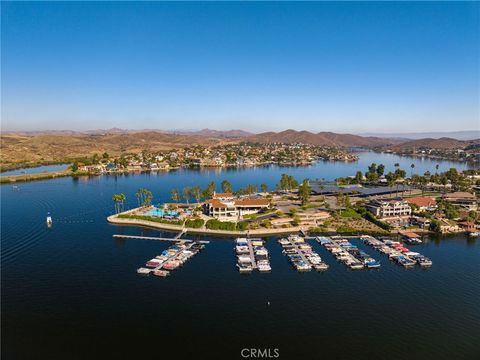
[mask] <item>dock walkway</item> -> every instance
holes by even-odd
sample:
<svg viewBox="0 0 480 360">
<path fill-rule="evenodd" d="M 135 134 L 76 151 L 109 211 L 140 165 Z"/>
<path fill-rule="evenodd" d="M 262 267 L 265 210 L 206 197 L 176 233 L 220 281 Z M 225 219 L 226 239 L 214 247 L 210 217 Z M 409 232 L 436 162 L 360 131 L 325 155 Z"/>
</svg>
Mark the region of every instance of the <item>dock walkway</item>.
<svg viewBox="0 0 480 360">
<path fill-rule="evenodd" d="M 249 250 L 249 254 L 253 269 L 257 269 L 257 264 L 255 259 L 255 255 L 252 243 L 252 240 L 255 240 L 253 239 L 247 239 L 247 242 Z"/>
<path fill-rule="evenodd" d="M 166 241 L 183 242 L 192 243 L 196 242 L 204 244 L 208 244 L 209 242 L 210 241 L 203 240 L 195 241 L 197 240 L 183 239 L 178 238 L 180 237 L 182 233 L 181 232 L 179 236 L 178 234 L 175 238 L 154 237 L 142 236 L 132 235 L 128 235 L 114 234 L 113 237 L 118 238 L 132 239 L 147 240 Z"/>
<path fill-rule="evenodd" d="M 308 260 L 303 252 L 303 250 L 299 247 L 299 243 L 292 241 L 294 240 L 288 239 L 287 239 L 290 243 L 294 247 L 297 252 L 297 253 L 302 259 L 306 264 L 310 264 L 310 261 Z"/>
</svg>

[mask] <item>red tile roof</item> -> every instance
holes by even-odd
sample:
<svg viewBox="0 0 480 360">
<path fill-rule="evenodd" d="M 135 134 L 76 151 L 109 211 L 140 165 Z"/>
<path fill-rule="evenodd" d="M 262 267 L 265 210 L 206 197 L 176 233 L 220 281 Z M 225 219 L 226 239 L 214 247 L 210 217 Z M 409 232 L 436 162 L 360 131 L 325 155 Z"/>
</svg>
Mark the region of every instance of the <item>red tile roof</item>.
<svg viewBox="0 0 480 360">
<path fill-rule="evenodd" d="M 425 207 L 432 206 L 436 205 L 436 201 L 434 198 L 428 197 L 412 197 L 414 198 L 410 198 L 406 199 L 407 202 L 411 204 L 417 205 L 419 207 Z"/>
<path fill-rule="evenodd" d="M 217 193 L 215 192 L 212 197 L 213 198 L 223 198 L 232 197 L 233 195 L 233 193 L 229 192 L 221 193 Z"/>
<path fill-rule="evenodd" d="M 240 206 L 267 206 L 270 204 L 270 200 L 266 199 L 241 199 L 235 201 L 235 205 Z"/>
</svg>

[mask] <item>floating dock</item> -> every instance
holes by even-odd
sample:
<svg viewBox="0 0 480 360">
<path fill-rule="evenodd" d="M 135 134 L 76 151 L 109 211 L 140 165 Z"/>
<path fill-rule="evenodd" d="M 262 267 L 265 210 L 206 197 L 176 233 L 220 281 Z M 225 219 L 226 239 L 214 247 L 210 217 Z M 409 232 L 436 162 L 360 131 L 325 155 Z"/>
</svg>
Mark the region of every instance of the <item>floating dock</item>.
<svg viewBox="0 0 480 360">
<path fill-rule="evenodd" d="M 334 238 L 322 237 L 317 237 L 316 240 L 335 256 L 337 260 L 343 263 L 349 268 L 354 270 L 366 268 L 379 268 L 381 264 L 356 246 L 350 243 L 347 239 L 339 237 Z"/>
<path fill-rule="evenodd" d="M 138 274 L 147 275 L 151 273 L 157 276 L 164 277 L 168 276 L 172 270 L 176 269 L 202 250 L 206 246 L 198 242 L 191 241 L 191 242 L 172 245 L 169 249 L 163 251 L 161 255 L 157 256 L 146 263 L 146 267 L 142 267 L 136 270 Z"/>
<path fill-rule="evenodd" d="M 309 271 L 313 268 L 318 271 L 327 270 L 329 267 L 321 258 L 317 253 L 313 251 L 311 245 L 305 242 L 304 239 L 298 236 L 290 236 L 290 237 L 281 239 L 278 241 L 283 249 L 282 253 L 286 255 L 292 265 L 298 271 Z"/>
<path fill-rule="evenodd" d="M 257 270 L 261 272 L 267 272 L 271 271 L 268 250 L 264 246 L 264 241 L 261 239 L 237 238 L 236 241 L 235 251 L 237 255 L 237 267 L 240 273 L 250 273 L 254 270 Z"/>
<path fill-rule="evenodd" d="M 186 231 L 185 232 L 177 234 L 177 236 L 173 238 L 155 237 L 142 236 L 132 235 L 128 235 L 114 234 L 113 237 L 118 238 L 130 239 L 145 240 L 167 241 L 182 242 L 197 242 L 203 244 L 208 244 L 209 242 L 210 241 L 203 240 L 195 241 L 197 240 L 184 239 L 180 239 L 180 238 Z"/>
<path fill-rule="evenodd" d="M 397 264 L 407 268 L 412 267 L 416 265 L 423 267 L 430 267 L 433 263 L 430 259 L 424 256 L 417 252 L 413 252 L 411 251 L 398 241 L 388 240 L 384 240 L 382 241 L 368 235 L 360 237 L 364 242 L 364 243 L 372 247 L 376 250 L 388 256 L 390 260 L 395 261 Z"/>
</svg>

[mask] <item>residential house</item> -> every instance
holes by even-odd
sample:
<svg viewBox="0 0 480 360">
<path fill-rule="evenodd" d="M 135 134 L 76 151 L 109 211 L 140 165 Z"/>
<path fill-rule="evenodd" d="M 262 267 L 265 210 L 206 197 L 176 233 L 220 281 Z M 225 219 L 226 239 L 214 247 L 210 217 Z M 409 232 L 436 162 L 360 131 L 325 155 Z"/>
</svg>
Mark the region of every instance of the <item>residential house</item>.
<svg viewBox="0 0 480 360">
<path fill-rule="evenodd" d="M 420 211 L 435 211 L 437 208 L 437 204 L 435 199 L 431 197 L 412 197 L 405 200 L 411 205 L 413 205 L 417 206 Z"/>
<path fill-rule="evenodd" d="M 398 216 L 411 216 L 411 208 L 406 201 L 398 200 L 372 200 L 366 205 L 366 209 L 379 218 L 393 217 Z"/>
<path fill-rule="evenodd" d="M 266 199 L 246 198 L 233 198 L 228 196 L 229 193 L 218 193 L 217 196 L 204 202 L 203 207 L 205 214 L 223 220 L 235 220 L 240 219 L 245 215 L 254 214 L 269 206 L 270 200 Z"/>
</svg>

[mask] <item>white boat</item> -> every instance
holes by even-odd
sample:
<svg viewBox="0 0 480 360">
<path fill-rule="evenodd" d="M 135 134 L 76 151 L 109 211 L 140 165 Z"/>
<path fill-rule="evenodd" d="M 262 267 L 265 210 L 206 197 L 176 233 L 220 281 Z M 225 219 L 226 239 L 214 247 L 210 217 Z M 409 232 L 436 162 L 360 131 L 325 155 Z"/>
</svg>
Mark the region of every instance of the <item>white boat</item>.
<svg viewBox="0 0 480 360">
<path fill-rule="evenodd" d="M 479 232 L 473 231 L 475 232 L 469 232 L 468 235 L 472 237 L 476 237 L 480 236 L 480 232 Z"/>
<path fill-rule="evenodd" d="M 150 273 L 151 271 L 151 269 L 149 269 L 141 267 L 142 268 L 137 269 L 137 273 L 139 274 L 146 275 Z"/>
<path fill-rule="evenodd" d="M 49 212 L 47 215 L 46 222 L 49 227 L 53 224 L 52 218 L 51 217 Z"/>
</svg>

